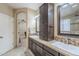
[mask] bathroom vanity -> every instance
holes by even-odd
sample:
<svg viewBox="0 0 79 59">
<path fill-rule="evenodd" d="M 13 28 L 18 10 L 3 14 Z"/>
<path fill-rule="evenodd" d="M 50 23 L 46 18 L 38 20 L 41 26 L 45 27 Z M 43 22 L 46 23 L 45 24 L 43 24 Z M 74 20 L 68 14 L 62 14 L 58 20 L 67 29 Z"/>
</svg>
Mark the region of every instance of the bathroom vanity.
<svg viewBox="0 0 79 59">
<path fill-rule="evenodd" d="M 57 51 L 53 50 L 47 46 L 37 41 L 32 38 L 29 38 L 29 47 L 33 53 L 37 56 L 58 56 L 59 54 Z"/>
<path fill-rule="evenodd" d="M 40 56 L 78 56 L 79 54 L 79 47 L 67 44 L 64 44 L 64 43 L 53 40 L 51 41 L 45 41 L 38 38 L 40 37 L 36 36 L 30 36 L 29 39 L 29 49 L 35 54 L 33 55 Z"/>
<path fill-rule="evenodd" d="M 54 30 L 55 27 L 54 26 L 55 24 L 53 23 L 56 19 L 49 17 L 50 13 L 52 17 L 54 15 L 54 11 L 55 11 L 53 7 L 55 7 L 54 5 L 48 4 L 46 3 L 44 4 L 40 7 L 40 24 L 39 28 L 40 26 L 39 36 L 33 35 L 34 36 L 29 36 L 29 49 L 37 56 L 79 56 L 79 41 L 78 43 L 77 41 L 72 39 L 72 38 L 70 37 L 75 36 L 74 38 L 77 38 L 77 36 L 79 40 L 79 9 L 77 9 L 79 6 L 78 4 L 67 4 L 59 5 L 57 9 L 57 20 L 58 18 L 57 23 L 58 24 L 57 31 L 57 36 L 62 36 L 62 34 L 64 38 L 66 34 L 66 37 L 68 37 L 63 39 L 62 40 L 62 37 L 57 39 L 57 41 L 54 34 L 55 30 L 54 32 L 55 28 Z M 65 41 L 67 41 L 67 43 L 65 43 Z M 52 8 L 49 7 L 52 6 Z M 52 11 L 52 12 L 50 11 L 51 9 Z M 60 39 L 61 41 L 61 42 L 59 41 Z M 51 37 L 52 35 L 52 39 Z M 67 40 L 63 40 L 65 39 Z M 78 44 L 76 44 L 77 42 Z M 65 6 L 67 7 L 64 7 Z M 74 6 L 76 7 L 73 7 Z M 69 37 L 71 38 L 68 38 Z M 64 41 L 64 44 L 63 42 Z"/>
</svg>

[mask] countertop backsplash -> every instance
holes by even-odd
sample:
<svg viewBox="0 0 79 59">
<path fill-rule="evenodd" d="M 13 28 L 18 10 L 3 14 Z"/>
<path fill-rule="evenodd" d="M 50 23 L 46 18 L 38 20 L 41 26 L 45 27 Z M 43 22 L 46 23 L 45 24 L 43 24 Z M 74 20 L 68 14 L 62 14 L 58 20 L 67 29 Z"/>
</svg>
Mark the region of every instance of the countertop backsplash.
<svg viewBox="0 0 79 59">
<path fill-rule="evenodd" d="M 73 38 L 68 38 L 61 36 L 55 36 L 55 39 L 54 40 L 62 42 L 66 44 L 71 44 L 75 46 L 79 46 L 79 39 Z"/>
</svg>

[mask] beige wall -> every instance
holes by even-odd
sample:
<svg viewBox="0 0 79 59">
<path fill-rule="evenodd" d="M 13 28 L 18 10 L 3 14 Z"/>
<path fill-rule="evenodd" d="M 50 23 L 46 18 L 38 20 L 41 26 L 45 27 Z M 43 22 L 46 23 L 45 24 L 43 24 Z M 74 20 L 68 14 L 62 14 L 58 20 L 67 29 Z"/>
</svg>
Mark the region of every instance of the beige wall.
<svg viewBox="0 0 79 59">
<path fill-rule="evenodd" d="M 13 9 L 5 4 L 0 3 L 0 13 L 3 13 L 13 17 Z"/>
<path fill-rule="evenodd" d="M 57 36 L 57 4 L 55 4 L 54 7 L 54 35 Z"/>
</svg>

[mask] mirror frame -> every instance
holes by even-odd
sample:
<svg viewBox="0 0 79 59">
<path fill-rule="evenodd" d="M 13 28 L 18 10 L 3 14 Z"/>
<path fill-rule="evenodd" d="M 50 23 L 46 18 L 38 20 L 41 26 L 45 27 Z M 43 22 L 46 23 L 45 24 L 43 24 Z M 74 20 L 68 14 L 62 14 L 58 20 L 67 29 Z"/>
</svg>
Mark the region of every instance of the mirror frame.
<svg viewBox="0 0 79 59">
<path fill-rule="evenodd" d="M 57 34 L 60 35 L 72 36 L 79 36 L 79 34 L 73 34 L 61 33 L 60 30 L 60 19 L 61 21 L 60 16 L 60 7 L 66 4 L 67 4 L 69 3 L 65 3 L 65 4 L 57 6 L 57 28 L 58 26 L 57 30 Z"/>
</svg>

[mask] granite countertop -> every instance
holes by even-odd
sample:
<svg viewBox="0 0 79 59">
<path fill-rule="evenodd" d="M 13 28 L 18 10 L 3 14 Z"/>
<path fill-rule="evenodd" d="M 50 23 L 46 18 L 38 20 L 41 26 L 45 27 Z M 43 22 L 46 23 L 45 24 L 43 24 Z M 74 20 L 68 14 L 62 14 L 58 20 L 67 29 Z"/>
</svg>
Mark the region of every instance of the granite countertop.
<svg viewBox="0 0 79 59">
<path fill-rule="evenodd" d="M 64 44 L 64 43 L 53 40 L 51 41 L 46 41 L 39 39 L 39 36 L 30 36 L 30 38 L 32 38 L 37 41 L 51 48 L 52 49 L 56 50 L 58 52 L 67 56 L 79 56 L 79 47 L 67 44 Z"/>
</svg>

